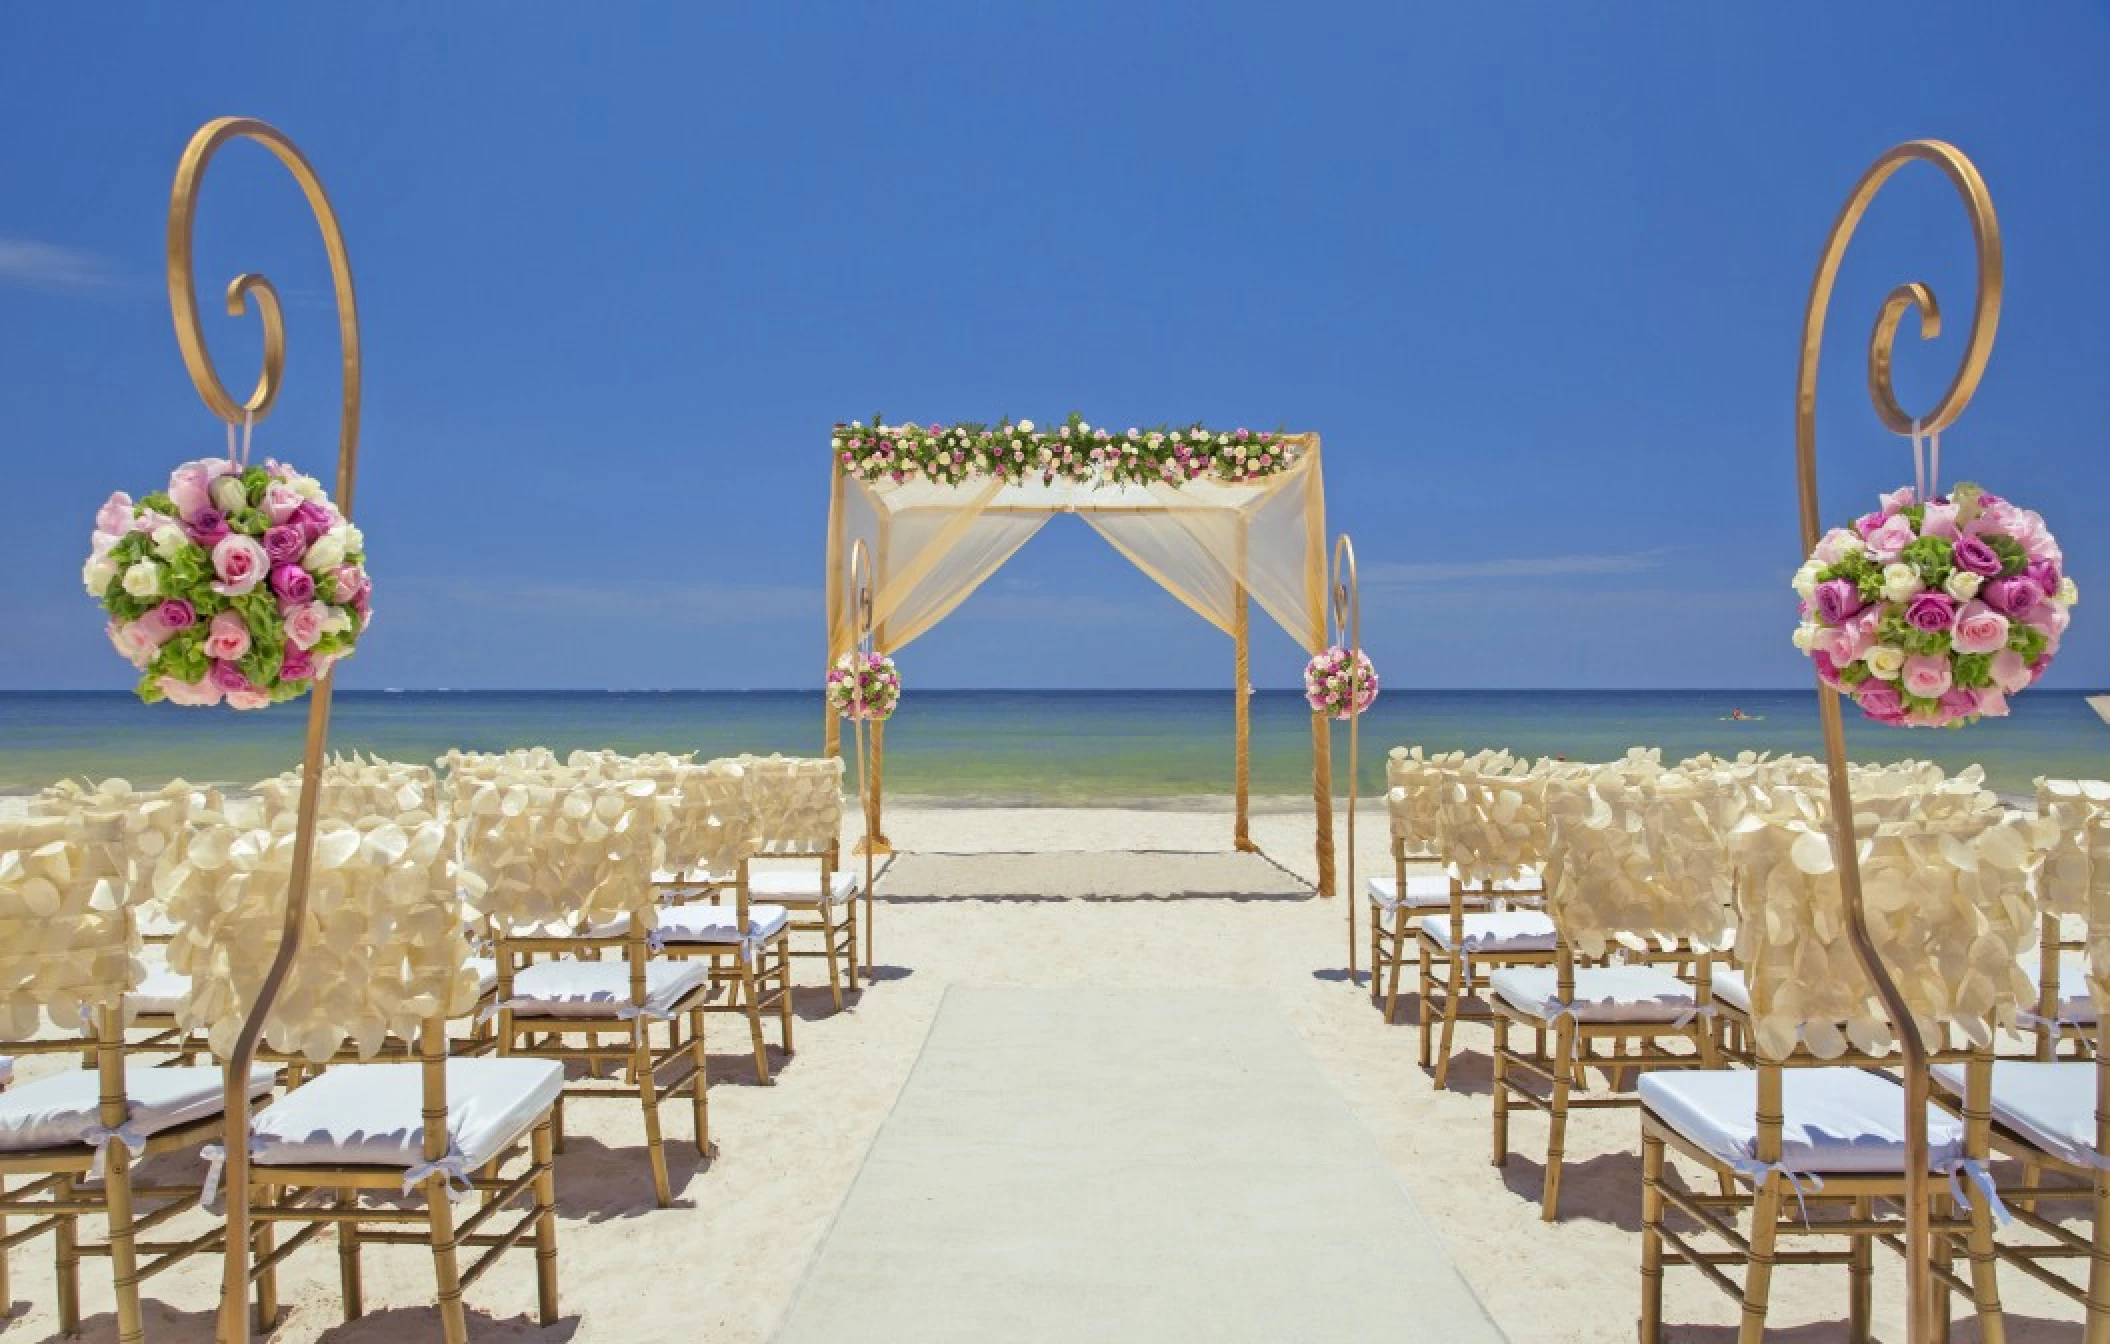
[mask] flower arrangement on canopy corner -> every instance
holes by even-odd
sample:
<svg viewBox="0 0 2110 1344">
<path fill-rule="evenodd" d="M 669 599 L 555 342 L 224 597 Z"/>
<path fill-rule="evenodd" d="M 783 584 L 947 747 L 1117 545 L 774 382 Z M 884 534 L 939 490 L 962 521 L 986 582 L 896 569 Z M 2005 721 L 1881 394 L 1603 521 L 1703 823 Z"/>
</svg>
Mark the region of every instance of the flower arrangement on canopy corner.
<svg viewBox="0 0 2110 1344">
<path fill-rule="evenodd" d="M 901 689 L 899 674 L 892 659 L 881 653 L 852 651 L 839 657 L 826 676 L 826 691 L 830 708 L 842 718 L 854 720 L 883 721 L 890 718 L 898 706 Z"/>
<path fill-rule="evenodd" d="M 1910 486 L 1882 496 L 1880 509 L 1824 535 L 1792 581 L 1803 611 L 1793 642 L 1811 658 L 1823 683 L 1854 700 L 1866 717 L 1890 725 L 1958 727 L 2009 713 L 2008 699 L 2038 681 L 2055 656 L 2079 595 L 2074 581 L 2063 573 L 2063 553 L 2041 516 L 1971 484 L 1959 484 L 1949 496 L 1920 501 Z"/>
<path fill-rule="evenodd" d="M 278 462 L 246 467 L 229 457 L 188 461 L 172 472 L 167 489 L 134 501 L 122 491 L 111 495 L 98 512 L 82 583 L 108 615 L 107 633 L 119 653 L 141 673 L 135 692 L 145 701 L 256 710 L 299 697 L 353 649 L 372 618 L 362 533 L 335 507 L 319 481 Z"/>
<path fill-rule="evenodd" d="M 1367 711 L 1379 695 L 1379 677 L 1371 661 L 1361 649 L 1351 651 L 1343 646 L 1332 646 L 1313 657 L 1307 665 L 1304 675 L 1306 700 L 1312 709 L 1343 721 Z"/>
<path fill-rule="evenodd" d="M 1279 431 L 1211 430 L 1201 425 L 1113 431 L 1092 427 L 1075 412 L 1053 430 L 1038 429 L 1033 421 L 887 426 L 880 417 L 835 427 L 831 440 L 841 470 L 871 485 L 919 480 L 951 485 L 977 478 L 1022 482 L 1038 477 L 1044 485 L 1060 481 L 1087 486 L 1161 483 L 1176 486 L 1203 479 L 1232 483 L 1257 481 L 1290 469 L 1302 455 L 1303 443 Z"/>
</svg>

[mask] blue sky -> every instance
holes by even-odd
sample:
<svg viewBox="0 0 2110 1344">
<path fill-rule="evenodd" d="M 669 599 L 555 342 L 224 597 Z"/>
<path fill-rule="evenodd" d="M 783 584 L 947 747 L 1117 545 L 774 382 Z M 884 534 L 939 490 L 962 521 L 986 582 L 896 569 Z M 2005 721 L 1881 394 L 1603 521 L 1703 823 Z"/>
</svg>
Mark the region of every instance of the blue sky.
<svg viewBox="0 0 2110 1344">
<path fill-rule="evenodd" d="M 177 357 L 161 276 L 168 185 L 189 132 L 219 113 L 270 119 L 302 145 L 336 197 L 358 275 L 367 363 L 360 511 L 378 584 L 376 624 L 341 686 L 755 687 L 812 685 L 819 670 L 828 425 L 877 410 L 922 421 L 1011 417 L 1282 426 L 1324 434 L 1330 526 L 1353 531 L 1366 568 L 1366 639 L 1392 686 L 1796 686 L 1808 673 L 1788 643 L 1796 553 L 1791 410 L 1799 320 L 1819 244 L 1865 162 L 1902 138 L 1953 139 L 1989 179 L 2007 243 L 2007 302 L 1984 390 L 1944 444 L 1947 470 L 2044 509 L 2087 596 L 2049 686 L 2110 684 L 2110 538 L 2102 503 L 2110 485 L 2109 18 L 2101 5 L 1329 5 L 961 4 L 6 7 L 0 22 L 0 431 L 16 484 L 0 537 L 0 688 L 127 685 L 76 579 L 96 502 L 222 445 Z M 1230 647 L 1073 520 L 1058 520 L 953 618 L 903 653 L 904 676 L 921 685 L 1224 686 Z M 1908 450 L 1878 426 L 1861 387 L 1864 337 L 1884 291 L 1917 278 L 1966 315 L 1973 272 L 1965 219 L 1937 173 L 1912 169 L 1886 190 L 1847 260 L 1831 325 L 1820 432 L 1826 511 L 1840 522 L 1910 475 Z M 213 165 L 199 219 L 201 290 L 253 268 L 289 296 L 289 385 L 257 448 L 328 474 L 338 390 L 323 252 L 295 189 L 260 148 L 235 146 Z M 1924 406 L 1950 378 L 1965 322 L 1901 351 L 1901 388 Z M 255 328 L 207 310 L 208 335 L 231 386 L 253 378 Z M 1276 634 L 1255 641 L 1254 681 L 1289 685 L 1302 656 Z"/>
</svg>

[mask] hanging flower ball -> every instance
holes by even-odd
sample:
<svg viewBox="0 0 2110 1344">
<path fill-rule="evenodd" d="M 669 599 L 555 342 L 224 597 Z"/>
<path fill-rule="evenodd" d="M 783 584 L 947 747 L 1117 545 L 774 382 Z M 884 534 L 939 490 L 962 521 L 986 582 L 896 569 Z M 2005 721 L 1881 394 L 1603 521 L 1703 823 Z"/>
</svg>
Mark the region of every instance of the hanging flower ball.
<svg viewBox="0 0 2110 1344">
<path fill-rule="evenodd" d="M 2050 666 L 2080 595 L 2064 572 L 2062 551 L 2040 515 L 1967 483 L 1948 496 L 1919 503 L 1909 486 L 1881 497 L 1881 508 L 1825 535 L 1793 579 L 1803 615 L 1793 643 L 1813 660 L 1822 682 L 1854 700 L 1866 717 L 1891 725 L 1956 727 L 2009 713 L 2008 698 L 2034 684 Z"/>
<path fill-rule="evenodd" d="M 827 696 L 830 707 L 841 717 L 853 720 L 883 721 L 891 717 L 898 705 L 901 687 L 900 679 L 892 659 L 884 654 L 853 652 L 838 658 L 827 676 Z"/>
<path fill-rule="evenodd" d="M 364 568 L 363 535 L 336 508 L 318 481 L 275 461 L 245 468 L 227 457 L 186 462 L 175 470 L 166 489 L 134 502 L 120 491 L 98 510 L 82 583 L 108 615 L 107 633 L 118 652 L 141 673 L 135 691 L 143 701 L 252 710 L 299 697 L 352 650 L 371 619 L 371 585 Z"/>
<path fill-rule="evenodd" d="M 1304 675 L 1306 698 L 1312 709 L 1336 719 L 1347 719 L 1365 712 L 1379 695 L 1379 679 L 1373 664 L 1361 650 L 1351 652 L 1342 646 L 1333 646 L 1313 657 L 1307 665 Z M 1354 696 L 1351 704 L 1351 671 Z"/>
</svg>

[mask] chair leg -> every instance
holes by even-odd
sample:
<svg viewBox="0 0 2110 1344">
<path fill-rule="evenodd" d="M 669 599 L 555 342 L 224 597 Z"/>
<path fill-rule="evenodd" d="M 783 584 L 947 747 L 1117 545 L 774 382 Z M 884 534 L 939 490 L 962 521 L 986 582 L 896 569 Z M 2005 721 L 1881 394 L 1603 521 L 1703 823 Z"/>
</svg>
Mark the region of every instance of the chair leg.
<svg viewBox="0 0 2110 1344">
<path fill-rule="evenodd" d="M 841 982 L 838 962 L 837 931 L 833 902 L 824 902 L 821 912 L 825 957 L 833 1010 L 839 1014 L 844 1008 L 844 990 Z"/>
<path fill-rule="evenodd" d="M 533 1187 L 537 1216 L 535 1236 L 536 1269 L 540 1318 L 542 1325 L 554 1325 L 559 1318 L 557 1274 L 557 1242 L 556 1201 L 553 1165 L 554 1153 L 552 1125 L 547 1121 L 534 1127 L 531 1137 L 531 1159 L 537 1169 Z"/>
<path fill-rule="evenodd" d="M 642 1018 L 634 1021 L 632 1065 L 637 1077 L 655 1196 L 658 1206 L 663 1208 L 671 1205 L 671 1189 L 663 1148 L 656 1072 L 651 1066 L 649 1033 Z"/>
<path fill-rule="evenodd" d="M 1434 982 L 1431 957 L 1425 947 L 1421 954 L 1419 970 L 1419 1065 L 1425 1070 L 1432 1068 Z"/>
<path fill-rule="evenodd" d="M 1642 1149 L 1642 1206 L 1641 1313 L 1638 1332 L 1639 1344 L 1661 1344 L 1663 1271 L 1661 1229 L 1666 1202 L 1660 1188 L 1665 1174 L 1666 1143 L 1661 1139 L 1644 1133 Z"/>
<path fill-rule="evenodd" d="M 1953 1267 L 1954 1250 L 1959 1239 L 1941 1226 L 1953 1216 L 1952 1200 L 1945 1194 L 1935 1196 L 1930 1205 L 1930 1219 L 1937 1230 L 1931 1239 L 1930 1260 L 1937 1270 L 1948 1271 Z M 1933 1284 L 1933 1344 L 1948 1344 L 1952 1334 L 1953 1303 L 1950 1287 L 1937 1276 Z"/>
<path fill-rule="evenodd" d="M 857 901 L 853 898 L 845 902 L 845 925 L 847 937 L 848 955 L 845 978 L 850 991 L 855 992 L 859 989 L 859 959 L 860 927 Z"/>
<path fill-rule="evenodd" d="M 1573 1074 L 1579 1066 L 1574 1062 L 1578 1054 L 1575 1028 L 1565 1021 L 1556 1033 L 1552 1088 L 1549 1095 L 1549 1134 L 1542 1200 L 1542 1220 L 1551 1222 L 1557 1219 L 1564 1156 L 1565 1130 Z"/>
<path fill-rule="evenodd" d="M 279 1304 L 276 1266 L 264 1263 L 276 1248 L 275 1224 L 267 1220 L 252 1219 L 254 1264 L 258 1266 L 255 1282 L 255 1313 L 256 1327 L 259 1332 L 268 1332 L 276 1326 L 279 1314 Z M 258 1204 L 267 1207 L 277 1202 L 278 1191 L 275 1186 L 251 1187 Z"/>
<path fill-rule="evenodd" d="M 357 1222 L 348 1218 L 337 1225 L 338 1250 L 343 1314 L 347 1323 L 363 1316 L 363 1298 L 362 1245 Z M 336 1192 L 334 1202 L 339 1213 L 348 1213 L 357 1208 L 359 1197 L 357 1188 L 345 1187 Z"/>
<path fill-rule="evenodd" d="M 446 1176 L 433 1176 L 425 1185 L 430 1239 L 437 1285 L 437 1305 L 445 1344 L 467 1344 L 467 1327 L 449 1187 Z"/>
<path fill-rule="evenodd" d="M 0 1249 L 0 1318 L 12 1313 L 13 1302 L 9 1266 L 9 1253 L 4 1249 Z M 7 1223 L 4 1215 L 0 1215 L 0 1240 L 4 1240 L 7 1232 Z M 4 1178 L 0 1178 L 0 1201 L 4 1201 L 6 1194 L 6 1184 Z"/>
<path fill-rule="evenodd" d="M 1470 989 L 1469 967 L 1461 960 L 1454 959 L 1451 964 L 1452 977 L 1445 998 L 1442 1028 L 1435 1071 L 1434 1084 L 1439 1090 L 1446 1088 L 1448 1069 L 1451 1061 L 1456 1027 L 1462 999 Z"/>
<path fill-rule="evenodd" d="M 794 1010 L 792 968 L 788 936 L 780 944 L 776 962 L 777 970 L 780 1032 L 783 1050 L 788 1057 L 795 1052 L 794 1033 Z"/>
<path fill-rule="evenodd" d="M 1509 1152 L 1509 1074 L 1507 1056 L 1510 1022 L 1506 1016 L 1498 1014 L 1494 1023 L 1493 1080 L 1492 1084 L 1493 1108 L 1492 1165 L 1504 1168 Z"/>
<path fill-rule="evenodd" d="M 739 968 L 739 982 L 745 1001 L 745 1010 L 749 1023 L 758 1082 L 764 1085 L 772 1083 L 764 1040 L 759 995 L 753 960 L 742 958 Z"/>
<path fill-rule="evenodd" d="M 78 1219 L 73 1216 L 59 1216 L 54 1231 L 56 1283 L 60 1332 L 68 1337 L 80 1333 Z M 62 1178 L 56 1186 L 57 1198 L 70 1202 L 76 1198 L 75 1179 L 69 1175 Z"/>
<path fill-rule="evenodd" d="M 106 1223 L 120 1344 L 140 1344 L 144 1331 L 139 1292 L 139 1280 L 130 1181 L 130 1155 L 121 1143 L 112 1142 L 105 1149 Z"/>
<path fill-rule="evenodd" d="M 1780 1188 L 1785 1178 L 1771 1173 L 1760 1182 L 1755 1192 L 1745 1285 L 1737 1344 L 1764 1344 L 1781 1200 Z"/>
<path fill-rule="evenodd" d="M 1981 1194 L 1971 1200 L 1969 1216 L 1968 1252 L 1971 1263 L 1972 1295 L 1978 1318 L 1982 1344 L 2005 1344 L 2004 1314 L 1999 1296 L 1994 1226 L 1990 1199 Z"/>
<path fill-rule="evenodd" d="M 707 1058 L 704 1037 L 704 1025 L 707 1015 L 703 1009 L 699 1008 L 691 1011 L 691 1062 L 694 1073 L 690 1082 L 694 1139 L 699 1157 L 708 1160 L 711 1154 L 709 1136 L 708 1107 Z"/>
<path fill-rule="evenodd" d="M 1873 1239 L 1864 1235 L 1850 1238 L 1849 1256 L 1849 1344 L 1870 1344 L 1872 1323 Z M 1861 1197 L 1853 1202 L 1853 1217 L 1858 1221 L 1867 1222 L 1873 1218 L 1874 1206 L 1872 1197 Z"/>
</svg>

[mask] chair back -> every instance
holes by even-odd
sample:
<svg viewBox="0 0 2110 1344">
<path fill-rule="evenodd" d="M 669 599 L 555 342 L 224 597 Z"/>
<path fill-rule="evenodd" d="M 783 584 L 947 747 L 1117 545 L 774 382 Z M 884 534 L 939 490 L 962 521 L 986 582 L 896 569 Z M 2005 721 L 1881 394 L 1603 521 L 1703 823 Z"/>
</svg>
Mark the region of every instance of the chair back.
<svg viewBox="0 0 2110 1344">
<path fill-rule="evenodd" d="M 436 771 L 428 766 L 353 755 L 328 761 L 323 770 L 317 819 L 353 823 L 372 818 L 391 818 L 405 824 L 440 816 L 446 807 Z M 263 824 L 278 830 L 297 815 L 303 775 L 296 769 L 257 783 L 252 790 L 263 806 Z"/>
<path fill-rule="evenodd" d="M 1590 772 L 1551 778 L 1545 786 L 1551 857 L 1547 905 L 1564 945 L 1588 957 L 1603 956 L 1615 941 L 1638 951 L 1689 949 L 1701 955 L 1730 945 L 1735 925 L 1732 868 L 1715 825 L 1714 800 L 1705 782 L 1681 770 L 1666 770 L 1630 760 Z"/>
<path fill-rule="evenodd" d="M 462 897 L 445 825 L 433 818 L 409 825 L 375 817 L 361 822 L 326 821 L 315 832 L 304 927 L 298 951 L 263 1028 L 261 1041 L 273 1052 L 323 1064 L 349 1043 L 361 1058 L 372 1058 L 389 1038 L 420 1039 L 422 1027 L 472 1009 L 479 989 L 463 927 Z M 201 826 L 180 862 L 160 874 L 161 891 L 182 929 L 169 948 L 169 964 L 192 981 L 176 1015 L 182 1027 L 203 1031 L 209 1046 L 222 1060 L 230 1056 L 282 937 L 295 844 L 291 832 L 220 825 Z"/>
<path fill-rule="evenodd" d="M 758 828 L 757 856 L 833 856 L 839 841 L 844 811 L 842 788 L 844 764 L 840 757 L 808 758 L 742 756 L 727 759 L 744 771 L 749 782 Z"/>
<path fill-rule="evenodd" d="M 463 805 L 457 824 L 463 865 L 477 880 L 476 909 L 501 933 L 523 933 L 578 928 L 636 915 L 650 928 L 655 895 L 651 880 L 663 833 L 672 819 L 671 799 L 650 779 L 614 782 L 564 778 L 564 773 L 530 769 L 477 783 Z"/>
<path fill-rule="evenodd" d="M 47 815 L 0 822 L 0 1037 L 25 1042 L 36 1035 L 42 1020 L 71 1035 L 103 1009 L 119 1009 L 125 994 L 140 982 L 139 940 L 128 901 L 137 889 L 122 879 L 114 854 L 122 851 L 121 823 L 108 817 L 83 812 L 73 816 Z"/>
</svg>

